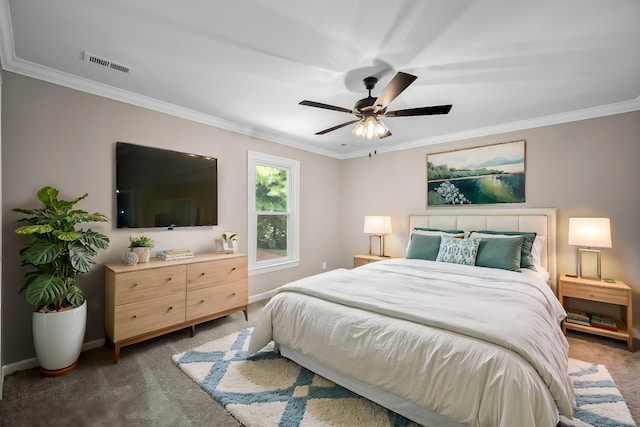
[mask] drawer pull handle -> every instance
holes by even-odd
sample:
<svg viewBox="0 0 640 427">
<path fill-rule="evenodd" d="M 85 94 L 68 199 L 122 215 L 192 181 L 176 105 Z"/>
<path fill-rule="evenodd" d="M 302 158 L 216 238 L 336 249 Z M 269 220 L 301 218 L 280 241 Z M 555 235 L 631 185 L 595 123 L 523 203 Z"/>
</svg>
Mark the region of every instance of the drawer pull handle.
<svg viewBox="0 0 640 427">
<path fill-rule="evenodd" d="M 131 286 L 133 287 L 137 287 L 138 285 L 139 284 L 135 283 Z"/>
<path fill-rule="evenodd" d="M 204 303 L 205 301 L 206 300 L 201 300 L 200 303 Z"/>
<path fill-rule="evenodd" d="M 202 271 L 201 276 L 205 276 L 205 272 L 203 272 Z"/>
<path fill-rule="evenodd" d="M 233 294 L 232 292 L 232 296 L 236 296 L 236 295 L 235 291 Z"/>
<path fill-rule="evenodd" d="M 170 305 L 169 310 L 172 310 L 174 308 L 171 306 Z"/>
<path fill-rule="evenodd" d="M 133 319 L 137 318 L 137 315 L 133 315 L 132 318 Z"/>
</svg>

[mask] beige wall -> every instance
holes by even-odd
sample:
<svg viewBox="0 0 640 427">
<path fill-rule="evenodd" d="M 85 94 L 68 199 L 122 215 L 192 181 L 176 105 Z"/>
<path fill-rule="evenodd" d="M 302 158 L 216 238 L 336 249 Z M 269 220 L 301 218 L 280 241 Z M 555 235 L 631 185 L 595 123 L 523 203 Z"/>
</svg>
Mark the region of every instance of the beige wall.
<svg viewBox="0 0 640 427">
<path fill-rule="evenodd" d="M 240 232 L 240 251 L 246 251 L 247 197 L 247 149 L 299 160 L 301 164 L 301 267 L 250 277 L 250 295 L 258 295 L 291 280 L 321 272 L 321 263 L 326 260 L 329 269 L 351 266 L 353 254 L 368 251 L 368 237 L 362 233 L 364 214 L 392 214 L 395 232 L 386 239 L 388 253 L 402 255 L 407 239 L 406 212 L 424 209 L 426 153 L 520 139 L 527 139 L 527 202 L 524 207 L 558 207 L 559 271 L 573 272 L 574 266 L 574 248 L 565 245 L 568 216 L 607 216 L 612 218 L 614 249 L 603 251 L 603 274 L 627 281 L 634 289 L 636 313 L 640 311 L 640 228 L 637 224 L 640 211 L 640 199 L 636 187 L 640 177 L 636 164 L 640 158 L 640 112 L 626 114 L 451 143 L 446 146 L 432 146 L 343 161 L 333 159 L 144 109 L 6 72 L 3 76 L 2 105 L 2 325 L 2 363 L 7 364 L 34 357 L 30 327 L 31 308 L 18 293 L 23 275 L 18 256 L 21 240 L 14 233 L 16 216 L 12 208 L 35 206 L 35 192 L 44 185 L 57 186 L 65 197 L 74 197 L 88 192 L 89 196 L 80 207 L 114 216 L 114 142 L 121 141 L 210 155 L 219 158 L 219 227 L 147 232 L 156 242 L 156 249 L 189 247 L 198 252 L 213 250 L 213 239 L 223 231 L 231 230 Z M 81 280 L 89 301 L 89 316 L 86 342 L 103 338 L 103 270 L 97 266 Z M 100 228 L 111 238 L 110 250 L 97 258 L 98 263 L 118 262 L 131 233 L 108 224 Z M 640 315 L 636 314 L 636 330 L 640 320 Z"/>
<path fill-rule="evenodd" d="M 219 193 L 219 227 L 211 227 L 153 231 L 146 232 L 156 243 L 154 250 L 189 247 L 196 252 L 213 251 L 214 238 L 229 230 L 238 232 L 240 251 L 247 252 L 247 151 L 252 150 L 299 160 L 301 167 L 301 267 L 250 277 L 250 296 L 263 293 L 289 281 L 320 272 L 323 260 L 329 268 L 335 268 L 342 260 L 327 232 L 339 228 L 340 161 L 300 150 L 219 129 L 14 74 L 5 71 L 2 97 L 2 211 L 3 239 L 2 308 L 4 330 L 2 336 L 3 363 L 7 364 L 34 357 L 31 330 L 31 308 L 19 293 L 24 272 L 20 265 L 18 253 L 23 241 L 15 232 L 17 215 L 11 210 L 17 207 L 28 208 L 37 206 L 35 194 L 44 185 L 57 186 L 63 197 L 72 198 L 88 192 L 90 196 L 77 207 L 93 212 L 98 211 L 115 219 L 114 192 L 114 144 L 118 140 L 218 157 Z M 103 338 L 104 290 L 103 269 L 97 266 L 80 280 L 89 305 L 86 341 Z M 112 223 L 93 227 L 110 236 L 110 249 L 96 258 L 99 264 L 119 261 L 127 246 L 131 231 L 118 229 Z"/>
<path fill-rule="evenodd" d="M 368 237 L 362 233 L 364 215 L 391 214 L 394 233 L 385 237 L 386 254 L 391 255 L 404 255 L 408 236 L 407 211 L 425 210 L 426 155 L 449 150 L 526 139 L 526 202 L 516 207 L 554 207 L 558 209 L 557 260 L 558 272 L 574 273 L 576 248 L 567 244 L 568 218 L 572 216 L 601 216 L 611 218 L 613 248 L 602 250 L 602 270 L 604 277 L 613 277 L 628 283 L 633 288 L 635 311 L 635 331 L 640 330 L 640 224 L 640 166 L 640 111 L 630 113 L 479 138 L 377 155 L 374 159 L 360 158 L 344 161 L 342 202 L 345 215 L 342 232 L 348 253 L 368 252 Z"/>
</svg>

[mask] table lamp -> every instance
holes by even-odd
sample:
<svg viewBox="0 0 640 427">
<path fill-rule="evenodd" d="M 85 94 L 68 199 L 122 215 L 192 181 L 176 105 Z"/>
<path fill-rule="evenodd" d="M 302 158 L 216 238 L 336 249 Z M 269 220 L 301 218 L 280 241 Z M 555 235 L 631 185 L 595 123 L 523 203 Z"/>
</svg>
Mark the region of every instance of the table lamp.
<svg viewBox="0 0 640 427">
<path fill-rule="evenodd" d="M 392 232 L 391 221 L 391 216 L 365 216 L 364 227 L 364 233 L 370 234 L 369 245 L 369 254 L 372 254 L 371 247 L 371 236 L 378 236 L 380 240 L 380 250 L 379 255 L 384 257 L 384 235 Z"/>
<path fill-rule="evenodd" d="M 610 218 L 569 218 L 569 228 L 568 245 L 580 246 L 577 261 L 577 273 L 579 277 L 583 277 L 583 268 L 584 264 L 583 259 L 585 253 L 591 253 L 596 255 L 596 272 L 595 277 L 589 277 L 596 279 L 601 280 L 601 254 L 599 249 L 592 248 L 612 248 L 611 238 L 610 223 Z"/>
</svg>

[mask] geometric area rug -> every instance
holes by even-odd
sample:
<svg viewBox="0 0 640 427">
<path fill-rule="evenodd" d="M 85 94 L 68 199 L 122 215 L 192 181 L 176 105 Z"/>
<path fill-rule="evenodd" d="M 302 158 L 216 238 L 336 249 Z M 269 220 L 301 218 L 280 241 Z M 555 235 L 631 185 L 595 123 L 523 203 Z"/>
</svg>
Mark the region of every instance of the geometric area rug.
<svg viewBox="0 0 640 427">
<path fill-rule="evenodd" d="M 189 351 L 172 355 L 174 362 L 245 427 L 346 426 L 397 427 L 416 427 L 415 423 L 332 382 L 321 377 L 274 352 L 272 343 L 256 354 L 248 357 L 247 350 L 252 328 L 248 328 L 217 340 L 206 343 Z M 569 358 L 570 374 L 574 380 L 577 404 L 571 421 L 561 416 L 559 427 L 581 427 L 636 426 L 620 393 L 605 367 Z"/>
</svg>

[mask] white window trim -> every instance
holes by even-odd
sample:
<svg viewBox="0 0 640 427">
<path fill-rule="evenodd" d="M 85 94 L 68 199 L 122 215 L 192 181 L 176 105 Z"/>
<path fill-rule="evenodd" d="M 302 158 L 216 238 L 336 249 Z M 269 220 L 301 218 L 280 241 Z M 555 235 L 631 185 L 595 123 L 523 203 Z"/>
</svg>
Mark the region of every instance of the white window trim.
<svg viewBox="0 0 640 427">
<path fill-rule="evenodd" d="M 300 265 L 299 252 L 300 226 L 300 209 L 299 205 L 300 199 L 299 194 L 300 184 L 299 161 L 252 151 L 248 151 L 248 240 L 249 276 L 266 273 L 283 269 L 296 267 Z M 288 192 L 289 217 L 287 235 L 287 257 L 268 261 L 257 262 L 257 217 L 255 203 L 255 170 L 258 165 L 287 169 L 289 174 L 288 183 L 289 187 Z"/>
</svg>

